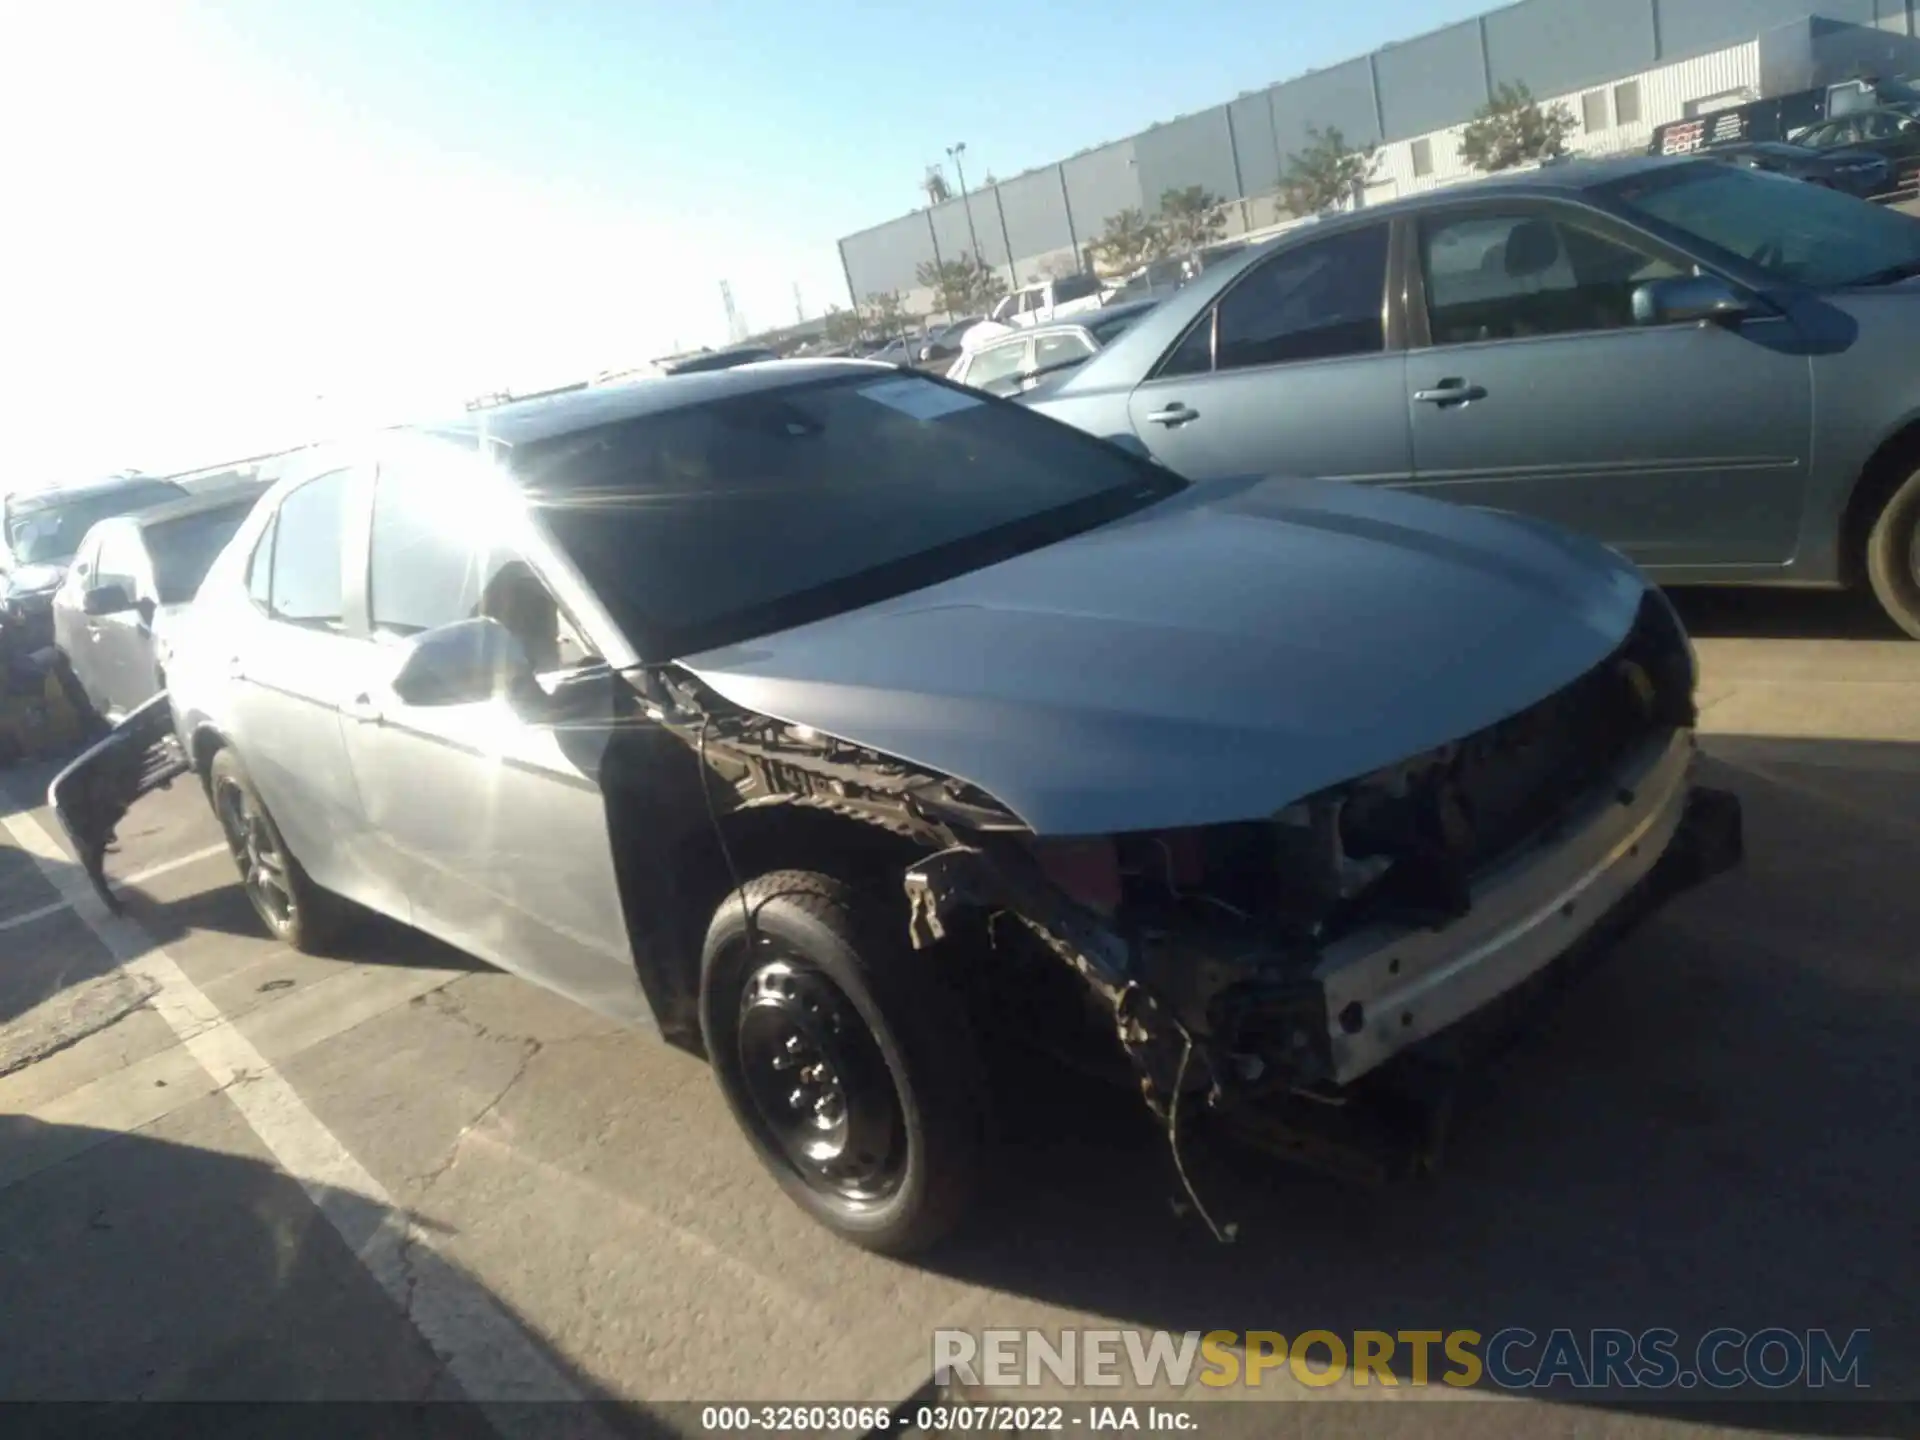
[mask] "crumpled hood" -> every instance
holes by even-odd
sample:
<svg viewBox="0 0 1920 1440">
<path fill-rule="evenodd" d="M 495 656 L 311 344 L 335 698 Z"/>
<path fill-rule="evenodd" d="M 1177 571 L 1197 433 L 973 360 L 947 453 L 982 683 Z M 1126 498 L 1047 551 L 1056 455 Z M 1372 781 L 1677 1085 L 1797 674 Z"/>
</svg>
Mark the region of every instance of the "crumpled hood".
<svg viewBox="0 0 1920 1440">
<path fill-rule="evenodd" d="M 997 798 L 1039 834 L 1089 834 L 1198 825 L 1264 817 L 1305 795 L 1471 733 L 1544 698 L 1603 660 L 1627 635 L 1646 587 L 1637 572 L 1599 545 L 1549 527 L 1385 490 L 1327 481 L 1212 481 L 1101 530 L 832 619 L 685 658 L 681 664 L 730 701 L 970 782 Z"/>
</svg>

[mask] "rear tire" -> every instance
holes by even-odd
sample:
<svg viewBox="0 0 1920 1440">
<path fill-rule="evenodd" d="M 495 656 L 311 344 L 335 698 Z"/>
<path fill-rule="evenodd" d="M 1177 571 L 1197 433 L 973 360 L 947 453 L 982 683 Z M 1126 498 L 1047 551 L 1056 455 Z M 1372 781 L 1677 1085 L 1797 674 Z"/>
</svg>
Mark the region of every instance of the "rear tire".
<svg viewBox="0 0 1920 1440">
<path fill-rule="evenodd" d="M 1920 472 L 1913 473 L 1888 497 L 1868 534 L 1865 550 L 1865 567 L 1874 595 L 1887 615 L 1908 635 L 1920 640 Z"/>
<path fill-rule="evenodd" d="M 986 1145 L 986 1091 L 983 1072 L 960 998 L 942 979 L 936 954 L 912 952 L 906 941 L 905 919 L 880 898 L 863 897 L 843 881 L 810 872 L 780 871 L 759 877 L 725 900 L 711 922 L 703 955 L 700 1009 L 706 1047 L 723 1095 L 760 1161 L 802 1209 L 835 1233 L 868 1250 L 899 1256 L 926 1249 L 957 1225 L 977 1189 Z"/>
<path fill-rule="evenodd" d="M 338 936 L 345 918 L 344 902 L 315 884 L 293 857 L 234 749 L 224 748 L 215 753 L 208 772 L 208 794 L 240 874 L 244 893 L 271 934 L 280 942 L 303 953 L 320 954 Z"/>
</svg>

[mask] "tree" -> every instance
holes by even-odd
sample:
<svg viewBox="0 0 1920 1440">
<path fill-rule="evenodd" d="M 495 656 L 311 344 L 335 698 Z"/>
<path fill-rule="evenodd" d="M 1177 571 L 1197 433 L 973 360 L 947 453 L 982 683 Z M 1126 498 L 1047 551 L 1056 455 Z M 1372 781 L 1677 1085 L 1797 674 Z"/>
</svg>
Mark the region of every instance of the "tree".
<svg viewBox="0 0 1920 1440">
<path fill-rule="evenodd" d="M 866 297 L 867 328 L 881 338 L 891 338 L 903 333 L 908 328 L 909 318 L 898 294 L 875 292 Z"/>
<path fill-rule="evenodd" d="M 844 309 L 835 304 L 829 306 L 823 317 L 823 334 L 829 345 L 844 346 L 858 339 L 862 330 L 862 319 L 857 312 Z"/>
<path fill-rule="evenodd" d="M 1097 271 L 1107 275 L 1125 275 L 1147 261 L 1165 243 L 1159 226 L 1149 219 L 1140 208 L 1130 208 L 1108 217 L 1102 234 L 1090 247 Z"/>
<path fill-rule="evenodd" d="M 1006 280 L 997 270 L 964 253 L 954 261 L 921 263 L 916 270 L 916 281 L 936 294 L 936 308 L 950 315 L 974 314 L 985 310 L 1007 292 Z"/>
<path fill-rule="evenodd" d="M 951 190 L 940 166 L 934 165 L 929 167 L 922 183 L 922 188 L 927 196 L 929 205 L 938 205 L 951 198 Z"/>
<path fill-rule="evenodd" d="M 1195 184 L 1182 189 L 1166 189 L 1160 200 L 1158 223 L 1174 253 L 1190 253 L 1222 238 L 1225 230 L 1225 216 L 1220 212 L 1221 200 Z"/>
<path fill-rule="evenodd" d="M 1460 158 L 1465 164 L 1483 173 L 1493 173 L 1562 156 L 1567 152 L 1567 137 L 1574 131 L 1576 120 L 1564 104 L 1541 106 L 1524 83 L 1503 83 L 1488 104 L 1480 109 L 1461 135 Z"/>
<path fill-rule="evenodd" d="M 1293 215 L 1305 217 L 1349 204 L 1371 178 L 1377 161 L 1377 146 L 1351 147 L 1338 127 L 1308 127 L 1308 146 L 1289 156 L 1281 180 L 1281 192 L 1286 207 Z"/>
</svg>

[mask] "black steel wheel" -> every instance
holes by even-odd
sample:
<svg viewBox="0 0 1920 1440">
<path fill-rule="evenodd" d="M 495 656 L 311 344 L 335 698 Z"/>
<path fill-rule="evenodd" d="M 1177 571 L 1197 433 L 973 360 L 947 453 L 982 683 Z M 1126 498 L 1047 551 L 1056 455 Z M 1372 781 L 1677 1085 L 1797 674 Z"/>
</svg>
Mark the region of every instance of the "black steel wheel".
<svg viewBox="0 0 1920 1440">
<path fill-rule="evenodd" d="M 701 1017 L 706 1046 L 724 1096 L 760 1160 L 801 1207 L 841 1235 L 867 1248 L 897 1255 L 923 1249 L 957 1224 L 975 1188 L 985 1141 L 985 1085 L 963 1012 L 930 956 L 910 952 L 903 918 L 881 899 L 863 899 L 848 885 L 820 874 L 786 871 L 759 877 L 720 905 L 710 927 L 703 959 Z"/>
<path fill-rule="evenodd" d="M 208 773 L 209 798 L 241 878 L 244 893 L 269 931 L 284 944 L 309 953 L 319 951 L 337 931 L 340 914 L 339 903 L 309 878 L 289 850 L 235 752 L 228 747 L 215 754 Z"/>
<path fill-rule="evenodd" d="M 755 1122 L 790 1165 L 810 1184 L 858 1207 L 880 1204 L 897 1191 L 904 1175 L 907 1155 L 900 1099 L 882 1053 L 851 1002 L 828 977 L 785 943 L 762 932 L 753 943 L 755 967 L 746 980 L 736 1026 L 742 1078 L 755 1109 Z"/>
</svg>

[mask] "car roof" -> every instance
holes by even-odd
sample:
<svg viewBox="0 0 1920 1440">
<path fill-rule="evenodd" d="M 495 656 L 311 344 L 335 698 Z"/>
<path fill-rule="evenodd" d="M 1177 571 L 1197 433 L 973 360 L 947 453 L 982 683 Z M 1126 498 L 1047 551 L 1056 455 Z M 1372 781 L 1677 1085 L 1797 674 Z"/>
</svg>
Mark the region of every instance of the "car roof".
<svg viewBox="0 0 1920 1440">
<path fill-rule="evenodd" d="M 185 495 L 185 491 L 173 481 L 161 476 L 127 475 L 106 479 L 13 492 L 6 497 L 5 506 L 11 513 L 21 514 L 49 508 L 94 496 L 110 494 L 117 490 L 141 487 L 165 486 Z"/>
<path fill-rule="evenodd" d="M 1320 217 L 1314 226 L 1275 237 L 1280 243 L 1309 238 L 1316 229 L 1369 222 L 1387 216 L 1457 203 L 1460 199 L 1488 196 L 1533 196 L 1543 194 L 1576 194 L 1626 178 L 1700 162 L 1695 155 L 1655 156 L 1640 154 L 1594 158 L 1574 157 L 1546 163 L 1529 170 L 1498 173 L 1367 206 L 1358 210 Z M 1250 249 L 1265 249 L 1265 244 L 1255 244 Z"/>
<path fill-rule="evenodd" d="M 1085 330 L 1097 324 L 1116 318 L 1145 312 L 1156 307 L 1161 301 L 1157 298 L 1122 303 L 1082 312 L 1063 319 L 1015 331 L 1009 337 L 994 337 L 998 339 L 1020 336 L 1035 336 L 1052 332 Z"/>
<path fill-rule="evenodd" d="M 765 361 L 700 373 L 643 378 L 616 386 L 575 390 L 494 407 L 449 422 L 405 427 L 417 433 L 509 447 L 528 445 L 603 426 L 689 408 L 739 395 L 773 391 L 831 378 L 870 376 L 876 380 L 899 375 L 896 367 L 859 360 L 822 358 Z"/>
<path fill-rule="evenodd" d="M 269 481 L 252 481 L 209 491 L 190 493 L 186 498 L 161 504 L 117 519 L 123 519 L 142 529 L 196 516 L 236 508 L 249 508 L 272 487 Z"/>
</svg>

